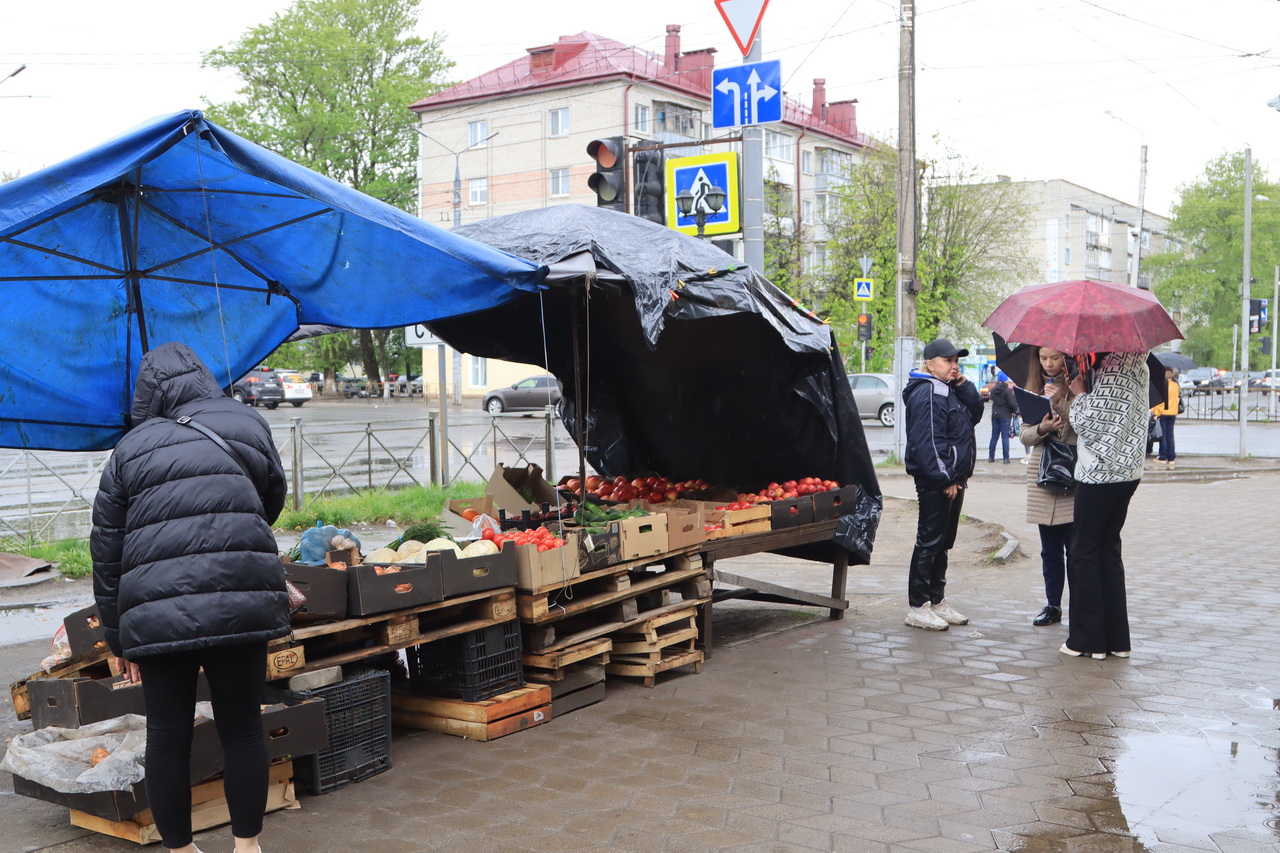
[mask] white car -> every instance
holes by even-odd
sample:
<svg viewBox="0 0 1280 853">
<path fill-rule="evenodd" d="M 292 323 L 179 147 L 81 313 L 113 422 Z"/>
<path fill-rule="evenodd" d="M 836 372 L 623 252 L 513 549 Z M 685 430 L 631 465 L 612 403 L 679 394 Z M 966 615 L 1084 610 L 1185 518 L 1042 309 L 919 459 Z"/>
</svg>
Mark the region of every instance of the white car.
<svg viewBox="0 0 1280 853">
<path fill-rule="evenodd" d="M 891 374 L 862 373 L 849 375 L 849 381 L 861 419 L 877 419 L 883 426 L 892 427 L 894 423 L 894 398 L 895 380 Z"/>
<path fill-rule="evenodd" d="M 291 403 L 295 407 L 300 407 L 307 401 L 312 399 L 313 394 L 311 386 L 298 372 L 279 373 L 281 382 L 283 386 L 285 402 Z"/>
</svg>

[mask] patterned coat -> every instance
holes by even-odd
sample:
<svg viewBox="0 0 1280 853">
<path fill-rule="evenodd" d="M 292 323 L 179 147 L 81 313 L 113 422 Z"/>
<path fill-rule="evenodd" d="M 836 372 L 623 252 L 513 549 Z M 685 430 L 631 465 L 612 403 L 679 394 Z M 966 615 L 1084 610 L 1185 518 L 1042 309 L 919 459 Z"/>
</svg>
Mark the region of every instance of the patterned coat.
<svg viewBox="0 0 1280 853">
<path fill-rule="evenodd" d="M 1142 477 L 1148 431 L 1149 406 L 1148 399 L 1149 371 L 1146 364 L 1146 353 L 1116 352 L 1107 354 L 1093 375 L 1093 389 L 1076 397 L 1071 406 L 1071 422 L 1078 436 L 1077 482 L 1089 484 L 1106 484 L 1138 480 Z"/>
<path fill-rule="evenodd" d="M 1038 424 L 1023 424 L 1018 437 L 1024 445 L 1029 448 L 1027 466 L 1027 522 L 1049 526 L 1071 523 L 1073 519 L 1074 495 L 1070 493 L 1064 494 L 1059 490 L 1040 486 L 1037 483 L 1043 442 L 1050 437 L 1074 446 L 1077 442 L 1076 434 L 1069 421 L 1071 397 L 1069 389 L 1067 395 L 1059 397 L 1053 408 L 1054 413 L 1062 418 L 1066 424 L 1058 433 L 1045 436 L 1038 434 Z"/>
</svg>

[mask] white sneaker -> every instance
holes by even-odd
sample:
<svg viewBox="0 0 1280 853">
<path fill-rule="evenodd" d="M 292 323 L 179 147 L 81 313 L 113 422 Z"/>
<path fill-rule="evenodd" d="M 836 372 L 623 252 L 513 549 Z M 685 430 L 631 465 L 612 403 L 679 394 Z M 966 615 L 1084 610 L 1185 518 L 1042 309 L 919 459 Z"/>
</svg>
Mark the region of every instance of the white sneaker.
<svg viewBox="0 0 1280 853">
<path fill-rule="evenodd" d="M 931 606 L 931 610 L 934 615 L 942 619 L 950 625 L 963 625 L 968 624 L 969 619 L 949 606 L 945 600 Z"/>
<path fill-rule="evenodd" d="M 930 604 L 926 603 L 920 607 L 910 607 L 904 621 L 907 626 L 930 630 L 942 631 L 948 629 L 949 625 L 943 618 L 933 612 Z"/>
</svg>

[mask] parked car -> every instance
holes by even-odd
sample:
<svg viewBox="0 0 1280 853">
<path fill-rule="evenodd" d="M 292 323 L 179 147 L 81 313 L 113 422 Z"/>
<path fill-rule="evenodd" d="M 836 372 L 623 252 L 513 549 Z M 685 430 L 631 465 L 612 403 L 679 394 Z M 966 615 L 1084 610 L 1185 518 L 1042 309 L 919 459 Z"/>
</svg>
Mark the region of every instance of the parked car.
<svg viewBox="0 0 1280 853">
<path fill-rule="evenodd" d="M 1207 383 L 1219 374 L 1218 368 L 1209 367 L 1197 367 L 1181 372 L 1178 377 L 1179 388 L 1183 390 L 1190 390 L 1194 393 L 1198 389 L 1207 387 Z"/>
<path fill-rule="evenodd" d="M 269 409 L 274 409 L 285 399 L 283 385 L 277 372 L 268 367 L 258 367 L 234 382 L 228 393 L 236 399 L 251 406 L 262 405 Z"/>
<path fill-rule="evenodd" d="M 558 405 L 562 395 L 556 378 L 551 375 L 543 375 L 524 379 L 507 388 L 495 389 L 483 397 L 482 408 L 490 414 L 500 414 L 506 411 L 529 410 L 538 410 L 550 405 Z"/>
<path fill-rule="evenodd" d="M 312 399 L 313 393 L 310 384 L 303 379 L 302 375 L 296 372 L 288 372 L 286 373 L 278 373 L 281 381 L 284 393 L 284 400 L 290 403 L 295 407 L 300 407 L 307 401 Z"/>
<path fill-rule="evenodd" d="M 367 388 L 367 380 L 362 377 L 344 377 L 340 375 L 337 378 L 337 383 L 343 397 L 348 398 L 365 398 L 369 396 Z"/>
<path fill-rule="evenodd" d="M 895 380 L 891 374 L 862 373 L 849 375 L 849 381 L 860 415 L 864 419 L 876 419 L 885 426 L 894 426 L 894 412 Z"/>
</svg>

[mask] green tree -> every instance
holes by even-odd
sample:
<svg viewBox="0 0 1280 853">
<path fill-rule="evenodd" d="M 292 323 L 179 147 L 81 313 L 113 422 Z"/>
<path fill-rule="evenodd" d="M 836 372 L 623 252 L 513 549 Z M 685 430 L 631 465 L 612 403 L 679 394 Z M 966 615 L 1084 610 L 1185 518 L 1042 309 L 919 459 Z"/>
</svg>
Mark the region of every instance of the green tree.
<svg viewBox="0 0 1280 853">
<path fill-rule="evenodd" d="M 797 227 L 793 189 L 779 180 L 777 170 L 771 165 L 764 186 L 765 191 L 763 229 L 764 239 L 765 276 L 775 285 L 800 301 L 809 301 L 813 295 L 812 288 L 803 271 L 803 258 L 806 245 L 810 239 L 811 229 L 802 223 Z"/>
<path fill-rule="evenodd" d="M 412 211 L 416 198 L 416 138 L 408 105 L 448 85 L 443 76 L 454 64 L 442 54 L 443 34 L 437 33 L 426 39 L 413 35 L 418 21 L 420 0 L 298 0 L 291 8 L 250 29 L 234 44 L 209 51 L 202 60 L 206 67 L 234 71 L 243 82 L 236 100 L 207 107 L 210 118 L 237 133 L 329 177 L 402 209 Z M 388 341 L 366 330 L 351 333 L 370 381 L 380 381 Z"/>
<path fill-rule="evenodd" d="M 1025 198 L 1013 184 L 981 181 L 977 168 L 944 151 L 933 166 L 926 168 L 921 183 L 922 211 L 916 271 L 925 288 L 918 296 L 916 337 L 925 341 L 944 333 L 962 339 L 984 338 L 981 322 L 1033 267 L 1021 237 L 1031 214 Z M 897 283 L 897 153 L 890 147 L 876 147 L 851 166 L 839 188 L 829 194 L 824 221 L 828 230 L 825 298 L 820 308 L 843 333 L 861 310 L 868 310 L 875 323 L 868 369 L 886 371 L 891 367 L 895 326 Z M 877 293 L 869 304 L 854 301 L 854 281 L 862 276 L 861 257 L 871 257 Z M 844 348 L 851 366 L 857 352 L 856 345 Z"/>
<path fill-rule="evenodd" d="M 1144 268 L 1155 277 L 1155 293 L 1180 320 L 1179 325 L 1186 337 L 1181 350 L 1202 365 L 1229 367 L 1237 356 L 1233 349 L 1233 329 L 1238 330 L 1242 312 L 1240 287 L 1243 276 L 1244 236 L 1244 154 L 1226 152 L 1207 164 L 1203 174 L 1181 188 L 1169 224 L 1170 248 L 1143 260 Z M 1267 201 L 1254 201 L 1251 273 L 1256 282 L 1251 289 L 1250 298 L 1272 298 L 1272 269 L 1280 260 L 1280 204 Z M 1255 162 L 1253 178 L 1254 194 L 1280 199 L 1276 186 L 1269 183 L 1264 169 Z M 1255 355 L 1261 335 L 1254 335 L 1250 362 L 1260 364 L 1261 355 Z"/>
</svg>

